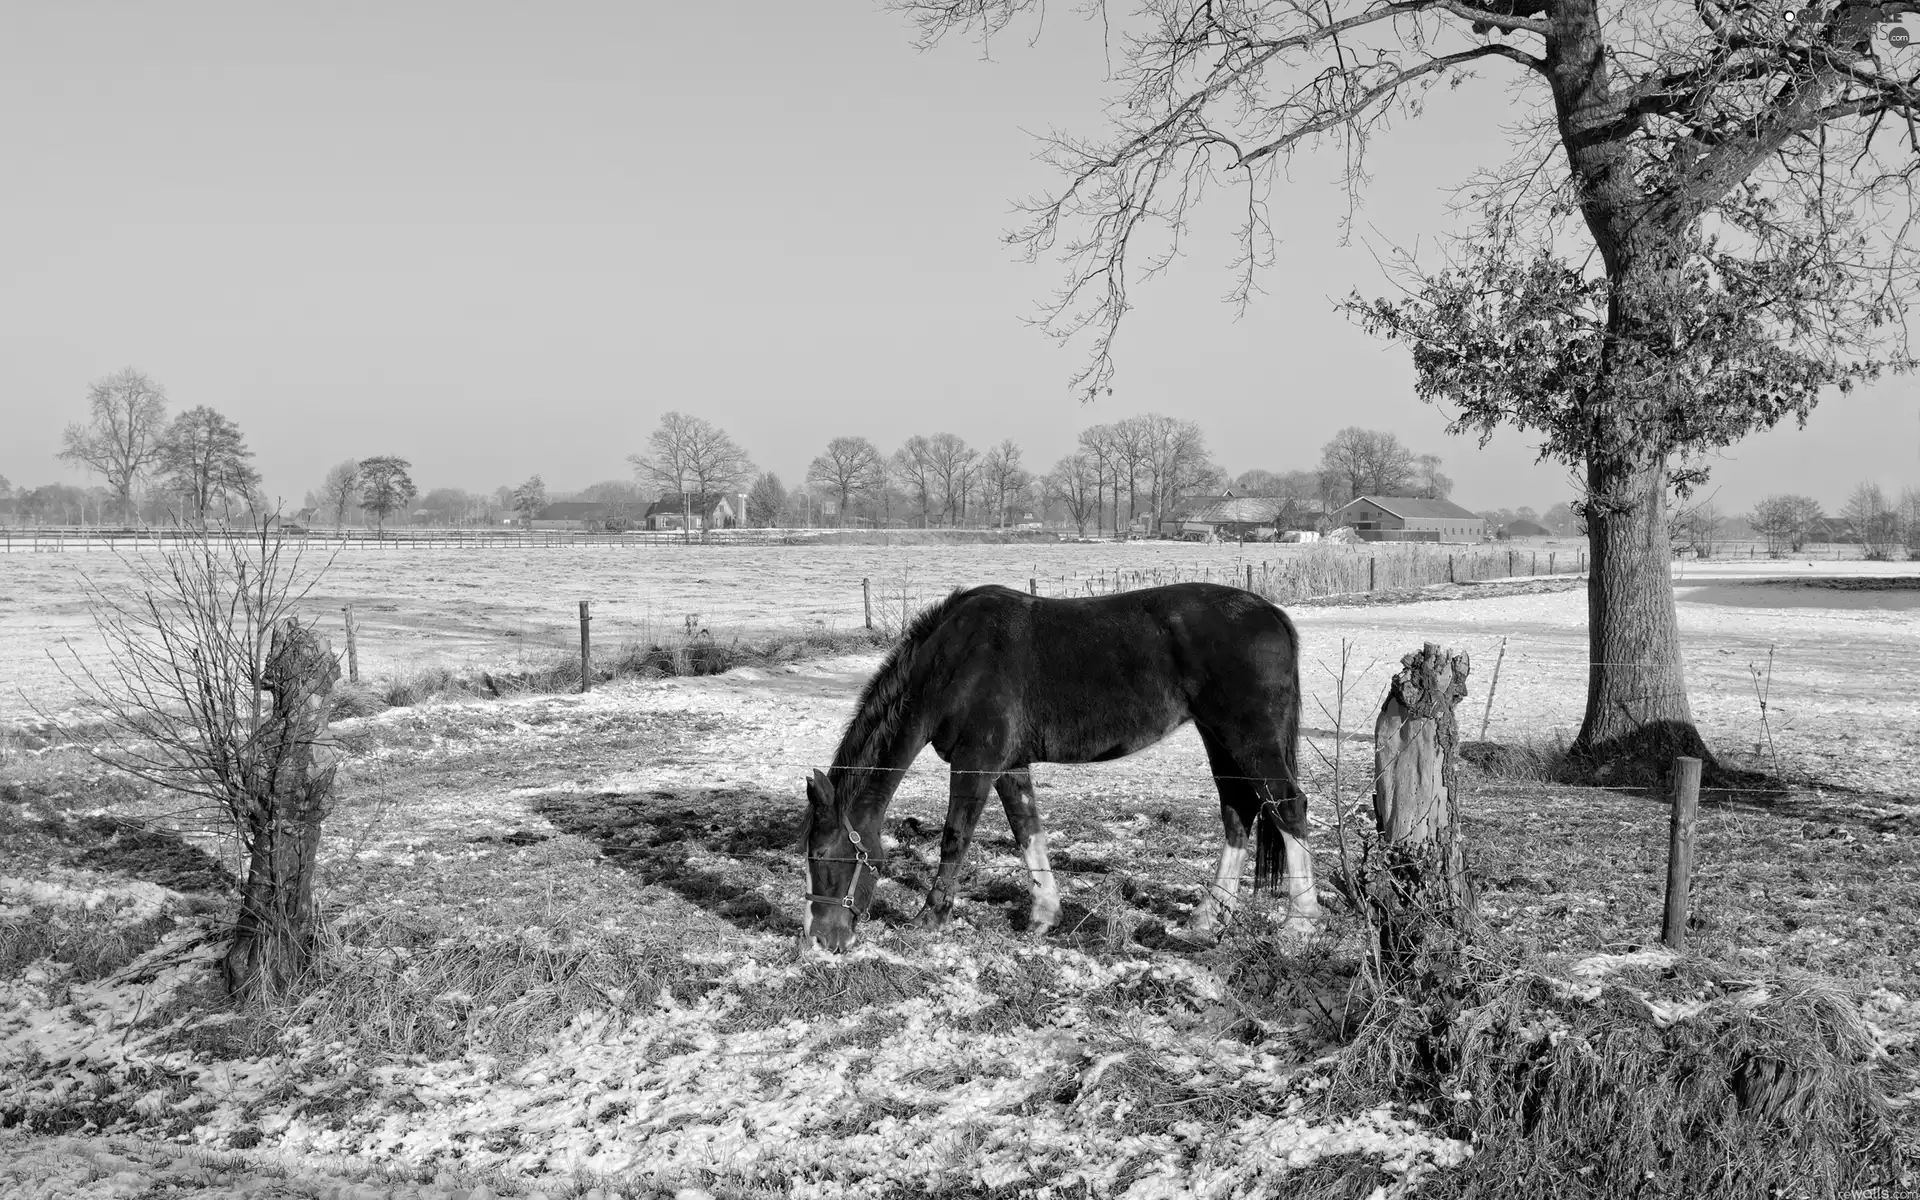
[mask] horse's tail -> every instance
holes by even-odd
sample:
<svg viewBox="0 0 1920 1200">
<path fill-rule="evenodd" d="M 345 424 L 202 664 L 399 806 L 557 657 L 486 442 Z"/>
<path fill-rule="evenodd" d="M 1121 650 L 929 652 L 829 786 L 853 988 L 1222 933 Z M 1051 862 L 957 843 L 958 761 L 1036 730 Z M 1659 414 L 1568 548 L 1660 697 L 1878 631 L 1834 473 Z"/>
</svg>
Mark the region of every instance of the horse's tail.
<svg viewBox="0 0 1920 1200">
<path fill-rule="evenodd" d="M 1302 795 L 1298 783 L 1297 757 L 1300 711 L 1303 701 L 1300 678 L 1299 640 L 1291 619 L 1276 605 L 1289 648 L 1292 667 L 1291 677 L 1287 682 L 1279 722 L 1279 767 L 1282 775 L 1277 789 L 1271 779 L 1262 781 L 1259 789 L 1261 802 L 1255 824 L 1254 891 L 1270 890 L 1284 872 L 1284 846 L 1279 805 Z"/>
</svg>

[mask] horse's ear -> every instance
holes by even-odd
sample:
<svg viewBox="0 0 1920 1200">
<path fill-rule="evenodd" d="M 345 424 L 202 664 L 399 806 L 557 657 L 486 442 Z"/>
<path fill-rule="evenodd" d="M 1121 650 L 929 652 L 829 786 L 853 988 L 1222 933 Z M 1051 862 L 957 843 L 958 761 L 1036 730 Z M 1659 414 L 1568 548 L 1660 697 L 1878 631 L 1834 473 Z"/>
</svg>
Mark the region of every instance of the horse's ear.
<svg viewBox="0 0 1920 1200">
<path fill-rule="evenodd" d="M 817 768 L 808 780 L 807 789 L 810 805 L 813 809 L 825 813 L 832 813 L 834 798 L 834 790 L 828 776 Z"/>
</svg>

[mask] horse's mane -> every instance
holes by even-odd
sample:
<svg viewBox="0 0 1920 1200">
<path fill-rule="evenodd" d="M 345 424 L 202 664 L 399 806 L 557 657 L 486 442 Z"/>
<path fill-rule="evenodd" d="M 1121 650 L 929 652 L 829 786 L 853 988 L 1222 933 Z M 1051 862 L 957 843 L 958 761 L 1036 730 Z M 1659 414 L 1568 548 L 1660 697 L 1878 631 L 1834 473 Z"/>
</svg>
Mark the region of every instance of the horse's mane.
<svg viewBox="0 0 1920 1200">
<path fill-rule="evenodd" d="M 873 676 L 864 685 L 827 775 L 837 795 L 844 797 L 843 785 L 850 776 L 874 766 L 884 748 L 891 743 L 909 712 L 910 702 L 907 687 L 918 653 L 927 637 L 947 616 L 967 590 L 955 588 L 947 597 L 917 613 Z"/>
</svg>

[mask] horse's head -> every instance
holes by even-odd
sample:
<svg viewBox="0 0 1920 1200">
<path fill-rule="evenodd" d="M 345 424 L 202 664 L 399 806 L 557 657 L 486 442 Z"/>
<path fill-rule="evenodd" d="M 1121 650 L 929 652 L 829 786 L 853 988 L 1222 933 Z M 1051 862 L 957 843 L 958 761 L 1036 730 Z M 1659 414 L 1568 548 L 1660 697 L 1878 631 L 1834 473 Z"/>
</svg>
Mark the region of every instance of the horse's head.
<svg viewBox="0 0 1920 1200">
<path fill-rule="evenodd" d="M 877 820 L 866 830 L 857 829 L 847 809 L 852 797 L 838 798 L 828 775 L 816 770 L 807 783 L 808 809 L 801 841 L 805 862 L 807 889 L 799 944 L 803 950 L 812 940 L 837 953 L 852 945 L 856 921 L 870 909 L 882 853 Z"/>
</svg>

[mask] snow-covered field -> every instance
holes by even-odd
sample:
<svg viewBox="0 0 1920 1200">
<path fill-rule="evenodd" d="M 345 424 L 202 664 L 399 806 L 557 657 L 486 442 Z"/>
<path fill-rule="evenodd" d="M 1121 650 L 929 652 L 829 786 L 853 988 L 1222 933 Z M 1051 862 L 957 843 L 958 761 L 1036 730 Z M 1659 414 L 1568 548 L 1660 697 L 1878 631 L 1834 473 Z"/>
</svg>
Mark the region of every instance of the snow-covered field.
<svg viewBox="0 0 1920 1200">
<path fill-rule="evenodd" d="M 0 920 L 145 930 L 151 950 L 98 979 L 49 957 L 0 979 L 0 1112 L 25 1113 L 38 1132 L 0 1131 L 0 1193 L 9 1196 L 294 1196 L 677 1195 L 686 1197 L 962 1194 L 1168 1196 L 1285 1195 L 1311 1171 L 1350 1172 L 1391 1196 L 1472 1153 L 1399 1106 L 1354 1110 L 1329 1103 L 1325 1012 L 1342 998 L 1314 977 L 1263 991 L 1234 973 L 1248 942 L 1194 955 L 1144 935 L 1181 917 L 1210 868 L 1219 833 L 1204 758 L 1190 731 L 1123 762 L 1036 771 L 1065 889 L 1069 929 L 1037 945 L 1009 926 L 1021 894 L 1003 824 L 989 815 L 956 929 L 926 937 L 901 927 L 936 856 L 946 779 L 930 754 L 907 776 L 889 822 L 891 864 L 870 942 L 840 962 L 793 962 L 793 832 L 805 770 L 826 762 L 873 655 L 547 696 L 397 709 L 341 725 L 354 749 L 324 852 L 321 891 L 339 939 L 335 989 L 266 1023 L 204 1010 L 214 904 L 155 882 L 80 835 L 95 784 L 58 750 L 12 756 L 0 770 Z M 1782 766 L 1867 795 L 1789 797 L 1776 812 L 1719 811 L 1702 823 L 1704 945 L 1853 979 L 1889 1053 L 1912 1054 L 1920 964 L 1907 934 L 1920 755 L 1920 589 L 1858 591 L 1755 581 L 1841 574 L 1917 577 L 1911 564 L 1688 564 L 1675 575 L 1693 704 L 1707 738 L 1735 761 L 1770 736 Z M 560 634 L 581 595 L 742 625 L 859 620 L 861 575 L 928 599 L 952 585 L 1163 564 L 1225 572 L 1238 566 L 1233 547 L 1144 546 L 1028 547 L 765 549 L 616 561 L 604 551 L 528 552 L 511 571 L 468 562 L 391 567 L 342 557 L 324 602 L 393 607 L 360 648 L 369 674 L 406 664 L 405 647 L 456 663 L 495 660 L 511 628 Z M 1349 727 L 1365 729 L 1398 656 L 1429 640 L 1470 650 L 1475 666 L 1461 726 L 1476 736 L 1502 639 L 1506 640 L 1488 736 L 1510 742 L 1572 734 L 1584 699 L 1584 591 L 1548 584 L 1439 588 L 1420 603 L 1297 608 L 1307 659 L 1309 768 L 1322 797 L 1339 655 L 1351 648 Z M 1511 795 L 1489 787 L 1467 805 L 1494 878 L 1488 917 L 1577 958 L 1657 929 L 1663 814 L 1628 796 Z M 0 563 L 6 667 L 86 627 L 66 583 L 86 556 Z M 1759 903 L 1783 856 L 1842 889 Z M 580 982 L 505 994 L 534 962 L 574 963 Z M 158 818 L 176 804 L 131 796 L 113 814 Z M 1773 650 L 1770 705 L 1763 725 L 1753 687 Z M 1897 881 L 1859 901 L 1845 872 Z M 62 703 L 43 676 L 25 675 L 37 703 Z"/>
<path fill-rule="evenodd" d="M 1278 562 L 1312 548 L 1138 541 L 1123 543 L 711 546 L 584 544 L 567 548 L 485 550 L 354 546 L 334 554 L 318 545 L 306 552 L 305 569 L 327 566 L 309 604 L 341 651 L 344 605 L 353 605 L 362 672 L 373 677 L 436 666 L 496 668 L 550 658 L 578 644 L 578 600 L 591 600 L 593 643 L 603 651 L 700 626 L 720 638 L 813 628 L 855 629 L 867 619 L 862 580 L 867 580 L 876 623 L 891 622 L 955 587 L 994 583 L 1051 594 L 1082 594 L 1089 581 L 1121 571 L 1133 576 L 1242 582 L 1246 567 Z M 101 648 L 83 598 L 83 576 L 107 587 L 124 587 L 132 575 L 128 559 L 104 551 L 0 555 L 0 721 L 24 717 L 29 701 L 59 709 L 74 695 L 50 653 L 95 658 Z M 1563 571 L 1579 552 L 1573 544 L 1541 545 L 1540 570 L 1554 553 Z"/>
</svg>

